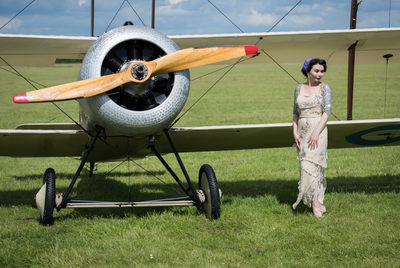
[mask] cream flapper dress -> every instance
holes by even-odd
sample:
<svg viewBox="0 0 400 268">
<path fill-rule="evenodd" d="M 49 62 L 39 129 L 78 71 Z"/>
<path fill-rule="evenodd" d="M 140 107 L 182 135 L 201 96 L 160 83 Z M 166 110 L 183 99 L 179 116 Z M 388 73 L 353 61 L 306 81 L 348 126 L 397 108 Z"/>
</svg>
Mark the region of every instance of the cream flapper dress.
<svg viewBox="0 0 400 268">
<path fill-rule="evenodd" d="M 327 146 L 328 136 L 327 127 L 324 128 L 319 137 L 318 143 L 318 147 L 313 150 L 308 149 L 308 140 L 314 129 L 319 122 L 323 111 L 331 116 L 331 89 L 328 84 L 324 83 L 321 86 L 321 95 L 318 93 L 308 96 L 299 94 L 301 85 L 297 86 L 295 91 L 294 112 L 299 115 L 298 124 L 298 130 L 300 138 L 300 149 L 297 153 L 297 157 L 299 161 L 300 171 L 300 180 L 298 186 L 299 192 L 297 200 L 292 206 L 294 210 L 302 199 L 305 205 L 311 208 L 312 200 L 317 199 L 322 205 L 326 188 L 325 169 L 327 166 Z"/>
</svg>

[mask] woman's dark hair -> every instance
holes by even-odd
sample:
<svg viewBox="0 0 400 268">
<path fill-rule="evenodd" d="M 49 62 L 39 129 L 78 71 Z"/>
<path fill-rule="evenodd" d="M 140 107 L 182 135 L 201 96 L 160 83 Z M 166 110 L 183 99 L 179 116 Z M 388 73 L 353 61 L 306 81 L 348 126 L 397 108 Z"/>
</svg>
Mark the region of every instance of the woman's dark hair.
<svg viewBox="0 0 400 268">
<path fill-rule="evenodd" d="M 304 69 L 306 68 L 302 67 L 301 71 L 305 77 L 308 77 L 308 74 L 311 70 L 313 65 L 319 64 L 323 66 L 325 72 L 327 71 L 327 67 L 326 62 L 324 59 L 314 58 L 309 62 L 308 67 L 308 68 Z"/>
</svg>

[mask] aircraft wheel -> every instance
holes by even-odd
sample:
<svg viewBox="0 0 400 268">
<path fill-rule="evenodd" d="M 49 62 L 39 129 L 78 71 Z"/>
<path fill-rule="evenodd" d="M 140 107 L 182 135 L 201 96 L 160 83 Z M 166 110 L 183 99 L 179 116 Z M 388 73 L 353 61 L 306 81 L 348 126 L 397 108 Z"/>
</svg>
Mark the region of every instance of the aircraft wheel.
<svg viewBox="0 0 400 268">
<path fill-rule="evenodd" d="M 43 181 L 44 183 L 41 188 L 38 192 L 35 197 L 36 204 L 40 212 L 40 223 L 44 225 L 52 225 L 54 221 L 53 218 L 53 212 L 55 205 L 55 172 L 53 168 L 49 168 L 45 170 Z"/>
<path fill-rule="evenodd" d="M 211 166 L 205 163 L 200 169 L 199 174 L 199 187 L 203 192 L 205 196 L 205 202 L 201 205 L 208 219 L 212 220 L 220 218 L 220 192 L 218 186 L 217 180 L 214 172 Z"/>
</svg>

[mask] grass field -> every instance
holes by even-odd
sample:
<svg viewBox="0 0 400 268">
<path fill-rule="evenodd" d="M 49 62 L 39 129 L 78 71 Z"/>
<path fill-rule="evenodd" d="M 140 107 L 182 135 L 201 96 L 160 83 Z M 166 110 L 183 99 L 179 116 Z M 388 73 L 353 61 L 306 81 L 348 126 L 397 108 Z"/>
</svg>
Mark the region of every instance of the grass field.
<svg viewBox="0 0 400 268">
<path fill-rule="evenodd" d="M 57 191 L 65 191 L 79 163 L 75 158 L 14 159 L 0 156 L 0 267 L 84 267 L 88 266 L 213 267 L 337 267 L 400 267 L 400 147 L 380 147 L 378 148 L 338 149 L 329 151 L 327 178 L 328 186 L 325 201 L 327 212 L 324 218 L 316 219 L 308 208 L 302 205 L 294 213 L 290 207 L 297 197 L 298 167 L 294 148 L 194 153 L 187 153 L 182 156 L 192 180 L 196 182 L 199 167 L 206 162 L 213 166 L 223 192 L 221 218 L 210 222 L 194 208 L 132 209 L 67 209 L 55 214 L 55 225 L 46 228 L 38 224 L 38 210 L 32 207 L 33 197 L 41 185 L 43 172 L 48 167 L 54 167 L 57 175 Z M 179 122 L 179 126 L 291 122 L 293 93 L 296 83 L 275 65 L 247 65 L 236 66 L 215 88 Z M 85 170 L 72 195 L 81 198 L 94 198 L 102 200 L 140 200 L 175 195 L 176 184 L 155 158 L 145 158 L 129 164 L 123 164 L 110 173 L 119 163 L 98 163 L 94 176 L 90 178 Z M 13 128 L 18 124 L 30 122 L 70 122 L 67 118 L 51 104 L 16 105 L 12 103 L 12 95 L 32 89 L 25 81 L 6 71 L 0 69 L 0 128 Z M 382 118 L 384 113 L 385 64 L 357 66 L 353 119 Z M 53 68 L 19 68 L 21 72 L 31 79 L 48 86 L 76 80 L 79 65 L 59 65 Z M 333 88 L 333 111 L 340 120 L 346 120 L 347 69 L 344 65 L 329 66 L 325 79 Z M 386 104 L 386 118 L 400 117 L 400 64 L 389 65 Z M 187 107 L 220 76 L 221 72 L 198 79 L 202 75 L 221 67 L 217 65 L 193 69 L 191 73 L 193 81 Z M 59 105 L 74 118 L 78 119 L 78 105 L 74 102 L 64 102 Z M 300 64 L 285 64 L 285 68 L 301 82 Z M 160 182 L 137 166 L 137 163 L 158 175 L 165 183 Z M 166 157 L 177 171 L 177 165 L 171 156 Z"/>
</svg>

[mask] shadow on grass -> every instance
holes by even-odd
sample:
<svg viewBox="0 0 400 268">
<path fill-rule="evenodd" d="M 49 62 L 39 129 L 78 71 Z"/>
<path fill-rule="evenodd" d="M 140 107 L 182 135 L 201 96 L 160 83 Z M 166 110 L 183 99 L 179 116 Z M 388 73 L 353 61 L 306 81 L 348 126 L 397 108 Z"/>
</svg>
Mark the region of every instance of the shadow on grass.
<svg viewBox="0 0 400 268">
<path fill-rule="evenodd" d="M 265 195 L 275 195 L 280 203 L 289 204 L 291 205 L 296 200 L 298 192 L 298 180 L 260 180 L 254 181 L 244 180 L 219 182 L 219 186 L 223 191 L 225 195 L 234 197 L 236 196 L 249 197 L 253 197 Z M 386 175 L 384 176 L 354 177 L 343 177 L 327 178 L 327 189 L 326 193 L 350 193 L 357 192 L 370 194 L 389 192 L 400 193 L 400 176 L 394 176 Z"/>
<path fill-rule="evenodd" d="M 115 201 L 135 201 L 150 200 L 180 196 L 185 196 L 177 184 L 172 182 L 162 183 L 149 177 L 149 182 L 144 182 L 136 183 L 133 177 L 135 173 L 131 174 L 130 183 L 126 178 L 123 182 L 112 179 L 119 176 L 127 178 L 130 174 L 122 172 L 117 172 L 112 174 L 98 173 L 92 177 L 84 176 L 79 179 L 70 197 L 76 199 Z M 290 205 L 297 199 L 297 180 L 245 180 L 225 181 L 220 181 L 219 186 L 223 192 L 223 203 L 228 204 L 232 202 L 234 198 L 243 197 L 255 197 L 269 195 L 275 196 L 280 203 Z M 400 176 L 387 176 L 351 177 L 343 177 L 327 178 L 328 187 L 326 193 L 351 193 L 355 192 L 371 194 L 390 192 L 400 193 Z M 172 208 L 148 208 L 122 209 L 108 208 L 106 209 L 76 209 L 72 215 L 68 216 L 61 216 L 61 218 L 68 217 L 125 217 L 125 215 L 134 215 L 140 217 L 152 213 L 158 213 Z M 0 191 L 0 206 L 27 205 L 33 204 L 33 198 L 38 190 L 16 190 L 14 191 Z M 73 174 L 57 174 L 62 178 L 71 177 L 72 179 Z M 297 212 L 301 213 L 308 209 L 304 206 L 300 206 Z M 66 188 L 57 187 L 56 192 L 65 192 Z M 41 175 L 26 175 L 29 177 L 41 177 Z M 197 180 L 193 179 L 193 183 L 197 186 Z M 140 172 L 136 172 L 136 175 L 144 175 Z M 162 175 L 165 172 L 154 172 Z M 187 213 L 187 210 L 182 210 L 182 213 Z"/>
<path fill-rule="evenodd" d="M 100 175 L 104 177 L 110 178 L 121 177 L 129 177 L 129 174 L 131 177 L 138 176 L 148 175 L 150 174 L 144 171 L 134 171 L 129 173 L 125 172 L 113 171 L 114 172 L 104 173 L 97 173 Z M 33 174 L 21 176 L 13 176 L 14 179 L 22 181 L 32 180 L 36 180 L 39 178 L 43 178 L 44 172 L 40 174 Z M 65 178 L 72 179 L 75 174 L 76 173 L 60 173 L 56 171 L 56 176 L 59 178 Z M 151 174 L 158 176 L 163 175 L 167 172 L 165 171 L 151 171 L 150 170 Z M 78 178 L 85 177 L 83 178 L 88 177 L 88 170 L 83 170 L 80 177 Z M 93 172 L 95 173 L 93 177 L 95 177 L 97 172 Z"/>
</svg>

